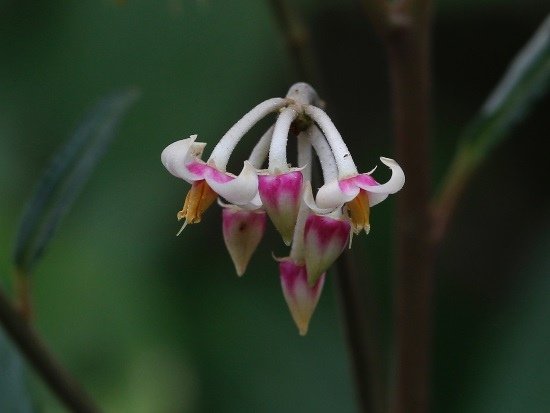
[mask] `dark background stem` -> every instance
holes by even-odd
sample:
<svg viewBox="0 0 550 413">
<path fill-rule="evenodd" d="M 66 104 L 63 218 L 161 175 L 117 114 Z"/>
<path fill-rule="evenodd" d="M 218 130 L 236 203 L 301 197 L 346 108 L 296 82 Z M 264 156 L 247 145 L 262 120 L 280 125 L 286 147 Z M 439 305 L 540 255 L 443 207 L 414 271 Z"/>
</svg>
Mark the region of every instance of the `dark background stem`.
<svg viewBox="0 0 550 413">
<path fill-rule="evenodd" d="M 337 291 L 340 297 L 340 302 L 344 320 L 344 327 L 347 340 L 353 373 L 361 412 L 380 413 L 385 411 L 386 394 L 385 377 L 381 354 L 379 329 L 377 323 L 379 315 L 377 309 L 376 302 L 371 285 L 366 285 L 370 280 L 367 274 L 362 273 L 359 278 L 351 251 L 347 249 L 337 262 Z"/>
<path fill-rule="evenodd" d="M 16 270 L 14 274 L 14 281 L 15 291 L 17 302 L 17 308 L 22 318 L 28 322 L 30 322 L 32 318 L 33 306 L 32 304 L 31 279 L 29 275 L 20 270 Z"/>
<path fill-rule="evenodd" d="M 0 320 L 7 334 L 11 337 L 26 359 L 34 368 L 51 390 L 70 411 L 81 413 L 99 413 L 100 410 L 82 388 L 69 374 L 53 356 L 31 326 L 22 318 L 20 314 L 11 304 L 7 296 L 0 289 Z"/>
<path fill-rule="evenodd" d="M 431 235 L 430 199 L 431 185 L 431 162 L 429 150 L 430 138 L 430 19 L 429 2 L 395 2 L 393 9 L 395 27 L 387 34 L 386 43 L 391 86 L 396 155 L 407 176 L 406 184 L 397 197 L 396 232 L 396 272 L 394 292 L 395 358 L 395 387 L 392 396 L 391 412 L 396 413 L 424 413 L 430 410 L 431 361 L 433 326 L 432 314 L 434 285 L 433 272 L 434 253 Z"/>
<path fill-rule="evenodd" d="M 311 42 L 311 36 L 306 24 L 304 24 L 303 19 L 299 12 L 291 5 L 288 0 L 269 0 L 272 9 L 281 33 L 284 38 L 286 46 L 297 75 L 300 81 L 305 81 L 311 84 L 319 93 L 323 94 L 321 76 L 315 57 Z"/>
</svg>

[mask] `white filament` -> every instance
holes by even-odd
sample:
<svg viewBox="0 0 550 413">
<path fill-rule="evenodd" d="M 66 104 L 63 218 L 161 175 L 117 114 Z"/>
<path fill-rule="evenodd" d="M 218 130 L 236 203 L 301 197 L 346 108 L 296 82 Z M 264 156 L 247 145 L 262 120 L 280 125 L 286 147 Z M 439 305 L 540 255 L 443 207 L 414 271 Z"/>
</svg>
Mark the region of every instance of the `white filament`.
<svg viewBox="0 0 550 413">
<path fill-rule="evenodd" d="M 221 171 L 225 171 L 229 158 L 235 147 L 241 139 L 257 122 L 270 113 L 275 111 L 288 104 L 288 99 L 280 98 L 272 98 L 259 104 L 246 114 L 224 134 L 214 149 L 207 163 L 212 163 Z"/>
<path fill-rule="evenodd" d="M 338 176 L 338 169 L 331 149 L 325 137 L 316 125 L 312 125 L 307 131 L 310 137 L 311 144 L 313 147 L 319 159 L 323 175 L 324 182 L 328 182 L 332 180 L 336 180 Z"/>
<path fill-rule="evenodd" d="M 253 149 L 248 160 L 255 168 L 260 169 L 265 161 L 267 157 L 269 150 L 273 133 L 274 126 L 271 126 L 262 136 Z"/>
<path fill-rule="evenodd" d="M 279 173 L 288 171 L 288 166 L 287 162 L 286 149 L 289 130 L 292 123 L 298 114 L 294 108 L 286 107 L 280 113 L 275 124 L 269 152 L 269 164 L 268 168 L 271 173 Z"/>
<path fill-rule="evenodd" d="M 311 166 L 312 162 L 312 150 L 310 138 L 308 133 L 302 132 L 298 135 L 297 151 L 298 149 L 298 167 L 302 168 L 302 173 L 304 180 L 311 181 L 312 170 Z"/>
<path fill-rule="evenodd" d="M 331 120 L 323 110 L 314 106 L 309 105 L 305 107 L 305 113 L 313 119 L 315 123 L 317 123 L 325 136 L 327 141 L 331 148 L 337 165 L 339 178 L 343 178 L 355 175 L 358 173 L 350 153 L 340 134 Z"/>
</svg>

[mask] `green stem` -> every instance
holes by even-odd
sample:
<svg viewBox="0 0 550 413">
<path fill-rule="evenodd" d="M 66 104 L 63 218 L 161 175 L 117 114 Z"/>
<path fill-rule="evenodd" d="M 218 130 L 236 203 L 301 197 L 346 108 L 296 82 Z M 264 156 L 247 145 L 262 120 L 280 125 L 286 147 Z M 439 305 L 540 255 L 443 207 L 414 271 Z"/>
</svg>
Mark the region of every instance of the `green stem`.
<svg viewBox="0 0 550 413">
<path fill-rule="evenodd" d="M 53 356 L 35 331 L 29 324 L 11 304 L 7 296 L 0 289 L 0 321 L 5 330 L 25 356 L 27 360 L 35 369 L 50 389 L 68 409 L 76 413 L 99 413 L 100 410 L 93 401 Z"/>
<path fill-rule="evenodd" d="M 465 188 L 467 183 L 481 161 L 483 159 L 475 155 L 475 150 L 471 145 L 465 144 L 457 150 L 456 154 L 443 181 L 442 190 L 432 202 L 432 212 L 433 218 L 432 239 L 433 243 L 437 245 L 442 241 L 446 232 L 459 200 Z"/>
</svg>

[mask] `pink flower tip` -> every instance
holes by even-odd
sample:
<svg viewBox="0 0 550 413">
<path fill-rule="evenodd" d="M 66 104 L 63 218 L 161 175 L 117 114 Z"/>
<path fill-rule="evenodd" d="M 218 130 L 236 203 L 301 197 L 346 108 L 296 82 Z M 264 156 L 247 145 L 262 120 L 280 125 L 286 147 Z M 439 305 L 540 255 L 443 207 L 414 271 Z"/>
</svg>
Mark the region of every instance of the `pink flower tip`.
<svg viewBox="0 0 550 413">
<path fill-rule="evenodd" d="M 223 207 L 222 214 L 223 236 L 227 248 L 236 270 L 238 277 L 243 275 L 252 256 L 263 236 L 266 226 L 266 214 L 262 211 L 249 211 L 234 207 Z"/>
<path fill-rule="evenodd" d="M 293 319 L 299 330 L 299 334 L 303 336 L 307 334 L 310 320 L 314 312 L 320 297 L 325 281 L 325 275 L 323 274 L 319 277 L 317 282 L 311 286 L 308 282 L 306 269 L 304 265 L 300 265 L 296 263 L 289 258 L 286 258 L 279 261 L 280 279 L 284 297 L 286 301 Z"/>
<path fill-rule="evenodd" d="M 274 225 L 281 235 L 286 245 L 290 245 L 292 239 L 300 204 L 303 181 L 303 174 L 299 171 L 293 171 L 278 175 L 260 175 L 258 188 L 260 197 L 266 211 Z"/>
<path fill-rule="evenodd" d="M 309 285 L 314 285 L 322 274 L 324 274 L 342 253 L 349 241 L 351 228 L 351 223 L 347 220 L 312 214 L 308 217 L 305 224 L 304 237 L 304 253 Z"/>
</svg>

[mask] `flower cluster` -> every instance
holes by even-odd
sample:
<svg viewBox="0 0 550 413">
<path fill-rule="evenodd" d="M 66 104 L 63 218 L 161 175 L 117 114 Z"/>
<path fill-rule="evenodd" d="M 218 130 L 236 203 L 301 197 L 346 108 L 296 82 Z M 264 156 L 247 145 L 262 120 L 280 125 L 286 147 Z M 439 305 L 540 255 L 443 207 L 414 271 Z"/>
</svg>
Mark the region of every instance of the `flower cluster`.
<svg viewBox="0 0 550 413">
<path fill-rule="evenodd" d="M 289 257 L 277 258 L 284 297 L 301 335 L 305 334 L 323 288 L 326 272 L 350 242 L 352 235 L 365 230 L 368 234 L 370 208 L 401 189 L 405 180 L 403 171 L 393 159 L 380 158 L 381 162 L 391 169 L 391 179 L 380 185 L 371 175 L 374 171 L 359 173 L 344 141 L 329 117 L 321 108 L 322 103 L 312 87 L 304 83 L 297 83 L 291 87 L 285 98 L 274 98 L 262 102 L 241 118 L 218 142 L 207 161 L 200 159 L 206 144 L 197 141 L 197 135 L 174 142 L 164 149 L 161 156 L 162 163 L 171 174 L 191 184 L 182 209 L 177 215 L 178 220 L 184 220 L 180 233 L 186 225 L 200 222 L 203 213 L 216 199 L 223 208 L 223 237 L 238 275 L 243 275 L 250 259 L 264 234 L 268 217 L 281 235 L 285 244 L 291 247 Z M 243 136 L 260 120 L 271 113 L 278 113 L 275 123 L 260 138 L 238 176 L 226 171 L 229 157 Z M 311 184 L 311 168 L 313 152 L 318 156 L 324 182 L 314 196 Z M 297 167 L 292 167 L 287 160 L 287 143 L 289 135 L 297 138 Z M 262 168 L 267 160 L 267 170 Z"/>
</svg>

